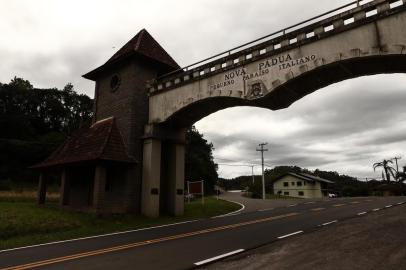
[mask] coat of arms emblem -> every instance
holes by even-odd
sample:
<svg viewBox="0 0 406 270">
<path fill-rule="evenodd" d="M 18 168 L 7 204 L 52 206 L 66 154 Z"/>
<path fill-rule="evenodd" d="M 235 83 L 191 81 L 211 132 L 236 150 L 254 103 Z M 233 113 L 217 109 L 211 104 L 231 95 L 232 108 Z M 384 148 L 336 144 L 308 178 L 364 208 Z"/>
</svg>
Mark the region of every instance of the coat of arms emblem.
<svg viewBox="0 0 406 270">
<path fill-rule="evenodd" d="M 254 99 L 260 98 L 266 95 L 268 92 L 263 82 L 259 80 L 251 82 L 248 86 L 248 91 L 246 95 L 246 98 L 251 100 Z"/>
</svg>

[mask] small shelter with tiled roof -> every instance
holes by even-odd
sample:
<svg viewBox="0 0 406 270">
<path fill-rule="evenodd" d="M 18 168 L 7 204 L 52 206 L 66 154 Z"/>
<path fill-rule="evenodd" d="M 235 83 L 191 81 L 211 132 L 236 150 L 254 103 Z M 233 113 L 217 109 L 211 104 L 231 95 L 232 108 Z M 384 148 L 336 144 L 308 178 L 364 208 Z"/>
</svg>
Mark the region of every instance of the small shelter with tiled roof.
<svg viewBox="0 0 406 270">
<path fill-rule="evenodd" d="M 47 172 L 56 172 L 61 175 L 60 205 L 76 209 L 87 209 L 104 213 L 131 212 L 140 213 L 155 218 L 163 212 L 175 215 L 182 215 L 184 203 L 183 193 L 184 187 L 184 131 L 175 132 L 157 144 L 150 143 L 155 138 L 144 133 L 149 123 L 149 97 L 146 85 L 148 81 L 153 80 L 166 73 L 178 71 L 180 67 L 158 42 L 144 29 L 131 39 L 101 66 L 82 76 L 95 82 L 94 109 L 94 123 L 90 128 L 80 130 L 74 134 L 47 159 L 33 167 L 41 172 L 39 184 L 38 201 L 41 204 L 45 202 Z M 145 149 L 151 146 L 163 155 L 145 155 Z M 164 163 L 168 163 L 176 168 L 170 170 Z"/>
<path fill-rule="evenodd" d="M 32 168 L 43 168 L 63 165 L 68 164 L 72 164 L 89 161 L 111 161 L 129 163 L 134 163 L 135 159 L 129 156 L 126 152 L 125 146 L 120 133 L 115 122 L 114 117 L 111 117 L 94 123 L 90 128 L 80 130 L 66 141 L 43 162 L 33 166 Z"/>
<path fill-rule="evenodd" d="M 68 139 L 58 148 L 44 161 L 31 167 L 41 172 L 38 196 L 38 203 L 43 204 L 46 198 L 46 175 L 47 171 L 61 170 L 62 174 L 60 196 L 60 205 L 65 207 L 69 206 L 83 210 L 94 210 L 110 208 L 110 212 L 120 212 L 120 209 L 112 209 L 110 205 L 114 205 L 117 200 L 121 200 L 126 191 L 128 184 L 124 173 L 129 166 L 138 163 L 134 158 L 128 155 L 121 134 L 116 125 L 114 117 L 110 117 L 96 122 L 89 128 L 79 130 Z M 120 179 L 116 178 L 120 175 Z"/>
</svg>

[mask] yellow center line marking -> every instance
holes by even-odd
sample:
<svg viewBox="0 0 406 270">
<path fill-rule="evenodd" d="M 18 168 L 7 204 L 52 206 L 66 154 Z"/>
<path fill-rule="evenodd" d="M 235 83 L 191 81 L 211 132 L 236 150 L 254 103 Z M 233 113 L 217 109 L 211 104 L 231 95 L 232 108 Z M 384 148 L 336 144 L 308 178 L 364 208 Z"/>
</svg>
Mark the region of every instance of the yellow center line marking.
<svg viewBox="0 0 406 270">
<path fill-rule="evenodd" d="M 313 208 L 315 209 L 311 209 L 311 211 L 320 211 L 326 209 L 324 208 Z"/>
<path fill-rule="evenodd" d="M 339 207 L 347 205 L 345 204 L 337 204 L 333 205 L 333 207 Z"/>
<path fill-rule="evenodd" d="M 15 266 L 5 268 L 1 268 L 0 270 L 22 270 L 35 268 L 48 265 L 76 259 L 108 253 L 118 251 L 124 250 L 147 245 L 164 242 L 172 240 L 194 236 L 204 234 L 220 231 L 228 229 L 232 229 L 244 226 L 276 220 L 284 218 L 298 215 L 300 213 L 291 213 L 282 215 L 260 219 L 239 223 L 222 226 L 186 233 L 165 237 L 149 240 L 118 246 L 86 252 L 55 258 L 31 263 Z"/>
</svg>

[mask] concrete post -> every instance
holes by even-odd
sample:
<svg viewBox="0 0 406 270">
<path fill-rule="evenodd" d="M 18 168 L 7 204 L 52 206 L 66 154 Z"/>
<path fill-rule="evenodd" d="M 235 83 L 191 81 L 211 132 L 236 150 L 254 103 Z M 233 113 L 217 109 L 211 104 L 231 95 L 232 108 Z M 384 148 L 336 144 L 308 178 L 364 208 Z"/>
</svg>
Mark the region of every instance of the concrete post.
<svg viewBox="0 0 406 270">
<path fill-rule="evenodd" d="M 362 11 L 359 12 L 354 15 L 354 20 L 357 22 L 358 21 L 366 18 L 366 12 L 362 10 Z"/>
<path fill-rule="evenodd" d="M 315 35 L 317 36 L 321 35 L 325 33 L 325 30 L 323 26 L 319 26 L 321 27 L 317 27 L 314 31 Z"/>
<path fill-rule="evenodd" d="M 288 39 L 284 40 L 281 42 L 281 47 L 284 47 L 290 45 L 290 40 Z"/>
<path fill-rule="evenodd" d="M 377 9 L 378 13 L 382 13 L 387 11 L 390 10 L 390 3 L 388 2 L 384 2 L 386 3 L 383 3 L 377 6 Z"/>
<path fill-rule="evenodd" d="M 93 201 L 93 207 L 96 212 L 98 212 L 102 211 L 105 194 L 106 180 L 106 168 L 103 166 L 98 164 L 95 168 L 94 180 Z"/>
<path fill-rule="evenodd" d="M 161 141 L 153 138 L 149 138 L 144 140 L 143 161 L 142 191 L 141 206 L 141 210 L 142 214 L 148 217 L 158 217 L 160 205 L 159 204 L 160 180 L 161 166 Z"/>
<path fill-rule="evenodd" d="M 46 194 L 47 186 L 45 174 L 41 172 L 39 178 L 38 190 L 37 195 L 37 204 L 41 205 L 45 203 L 46 199 Z"/>
<path fill-rule="evenodd" d="M 169 203 L 169 213 L 175 216 L 179 216 L 183 215 L 184 211 L 184 187 L 185 175 L 184 177 L 185 169 L 185 145 L 178 143 L 172 143 L 169 148 L 169 155 L 170 155 L 168 160 L 169 164 L 168 178 L 169 184 L 169 197 L 168 195 Z"/>
<path fill-rule="evenodd" d="M 344 26 L 344 21 L 343 19 L 339 19 L 333 22 L 334 29 L 337 29 L 343 26 Z"/>
<path fill-rule="evenodd" d="M 61 175 L 60 197 L 60 206 L 64 206 L 69 204 L 69 195 L 70 185 L 70 181 L 68 173 L 66 169 L 63 169 Z"/>
<path fill-rule="evenodd" d="M 297 40 L 299 42 L 306 39 L 306 33 L 300 33 L 299 35 L 298 33 Z"/>
</svg>

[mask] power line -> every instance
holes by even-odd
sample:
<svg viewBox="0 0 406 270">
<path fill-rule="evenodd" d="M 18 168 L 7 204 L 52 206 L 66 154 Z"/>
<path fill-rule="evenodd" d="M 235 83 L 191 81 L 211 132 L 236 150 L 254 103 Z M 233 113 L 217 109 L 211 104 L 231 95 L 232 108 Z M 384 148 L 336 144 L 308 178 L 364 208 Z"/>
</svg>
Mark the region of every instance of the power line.
<svg viewBox="0 0 406 270">
<path fill-rule="evenodd" d="M 252 166 L 256 167 L 261 165 L 256 165 L 240 164 L 235 164 L 219 163 L 215 163 L 222 166 L 238 167 L 254 167 Z"/>
<path fill-rule="evenodd" d="M 217 158 L 216 157 L 213 159 L 219 160 L 231 162 L 239 162 L 241 161 L 231 160 L 231 159 Z"/>
</svg>

